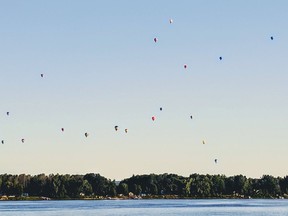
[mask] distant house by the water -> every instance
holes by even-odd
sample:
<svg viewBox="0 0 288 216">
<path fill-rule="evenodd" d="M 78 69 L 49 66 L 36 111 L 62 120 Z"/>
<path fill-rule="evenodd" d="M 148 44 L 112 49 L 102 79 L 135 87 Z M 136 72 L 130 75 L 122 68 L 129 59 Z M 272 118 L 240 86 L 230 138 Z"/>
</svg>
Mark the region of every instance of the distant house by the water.
<svg viewBox="0 0 288 216">
<path fill-rule="evenodd" d="M 0 197 L 0 200 L 8 200 L 8 197 L 5 195 L 4 195 Z"/>
</svg>

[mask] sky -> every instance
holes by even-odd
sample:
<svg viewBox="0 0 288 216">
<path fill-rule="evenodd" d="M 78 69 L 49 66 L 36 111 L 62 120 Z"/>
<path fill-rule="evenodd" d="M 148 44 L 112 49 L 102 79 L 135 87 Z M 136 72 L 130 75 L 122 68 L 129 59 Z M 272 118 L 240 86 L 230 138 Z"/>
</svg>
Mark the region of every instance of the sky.
<svg viewBox="0 0 288 216">
<path fill-rule="evenodd" d="M 94 1 L 90 0 L 76 1 L 0 0 L 0 139 L 5 143 L 0 145 L 1 160 L 0 173 L 21 174 L 75 174 L 98 173 L 108 178 L 119 180 L 133 175 L 171 173 L 187 176 L 193 173 L 207 174 L 242 175 L 257 178 L 265 174 L 276 176 L 287 176 L 288 148 L 288 84 L 288 55 L 287 1 L 270 1 L 266 0 L 238 1 L 217 0 L 143 1 L 122 0 Z M 119 131 L 113 130 L 117 124 Z"/>
</svg>

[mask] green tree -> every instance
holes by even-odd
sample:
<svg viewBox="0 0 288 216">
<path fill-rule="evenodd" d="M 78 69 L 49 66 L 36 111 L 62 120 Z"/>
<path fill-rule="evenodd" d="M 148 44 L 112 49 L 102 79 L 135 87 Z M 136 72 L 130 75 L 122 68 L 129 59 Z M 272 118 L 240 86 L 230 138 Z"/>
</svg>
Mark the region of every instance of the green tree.
<svg viewBox="0 0 288 216">
<path fill-rule="evenodd" d="M 127 196 L 129 192 L 128 189 L 128 184 L 124 183 L 120 183 L 117 189 L 118 189 L 117 192 L 118 190 L 118 194 L 122 194 L 126 196 Z"/>
<path fill-rule="evenodd" d="M 214 196 L 218 196 L 222 195 L 225 191 L 225 176 L 217 175 L 215 175 L 211 177 L 211 194 Z"/>
<path fill-rule="evenodd" d="M 280 193 L 280 189 L 279 180 L 270 175 L 263 175 L 260 181 L 260 187 L 262 192 L 264 196 L 274 196 L 278 194 L 279 195 Z"/>
<path fill-rule="evenodd" d="M 84 180 L 86 180 L 91 184 L 93 191 L 94 195 L 104 196 L 109 195 L 114 195 L 116 192 L 116 187 L 115 182 L 111 182 L 113 181 L 107 179 L 99 174 L 89 173 L 84 176 Z"/>
<path fill-rule="evenodd" d="M 150 184 L 149 190 L 152 195 L 157 195 L 158 193 L 158 188 L 156 184 L 155 183 L 151 183 L 153 184 Z"/>
<path fill-rule="evenodd" d="M 66 185 L 67 195 L 72 198 L 79 198 L 80 194 L 81 190 L 80 192 L 80 187 L 81 187 L 83 183 L 83 179 L 82 176 L 76 175 L 72 175 L 68 180 Z"/>
<path fill-rule="evenodd" d="M 245 194 L 248 188 L 246 187 L 248 186 L 247 182 L 247 178 L 245 176 L 241 175 L 238 175 L 234 176 L 234 191 L 239 194 Z"/>
<path fill-rule="evenodd" d="M 82 185 L 81 185 L 79 190 L 80 192 L 86 194 L 84 195 L 88 196 L 92 195 L 93 191 L 93 189 L 91 185 L 87 180 L 83 180 Z"/>
<path fill-rule="evenodd" d="M 192 196 L 203 197 L 209 197 L 210 195 L 211 186 L 211 182 L 209 178 L 207 176 L 203 175 L 194 175 L 191 179 L 190 192 Z"/>
<path fill-rule="evenodd" d="M 286 177 L 280 179 L 279 182 L 280 188 L 282 192 L 282 194 L 286 194 L 287 196 L 288 192 L 288 176 L 284 176 Z"/>
</svg>

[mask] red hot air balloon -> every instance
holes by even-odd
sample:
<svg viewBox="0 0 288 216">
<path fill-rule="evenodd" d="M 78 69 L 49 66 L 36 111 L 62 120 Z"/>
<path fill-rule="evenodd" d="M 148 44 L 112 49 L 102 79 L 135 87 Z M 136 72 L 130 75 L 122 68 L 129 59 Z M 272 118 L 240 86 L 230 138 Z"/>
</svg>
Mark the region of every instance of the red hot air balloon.
<svg viewBox="0 0 288 216">
<path fill-rule="evenodd" d="M 155 116 L 152 116 L 152 121 L 155 121 Z"/>
</svg>

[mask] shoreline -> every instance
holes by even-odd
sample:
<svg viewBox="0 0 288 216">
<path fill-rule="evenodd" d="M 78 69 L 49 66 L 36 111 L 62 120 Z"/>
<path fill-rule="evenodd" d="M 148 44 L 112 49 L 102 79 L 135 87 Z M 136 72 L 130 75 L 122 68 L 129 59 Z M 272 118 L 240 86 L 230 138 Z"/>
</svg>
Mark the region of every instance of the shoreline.
<svg viewBox="0 0 288 216">
<path fill-rule="evenodd" d="M 51 198 L 42 196 L 40 197 L 35 196 L 27 197 L 7 196 L 3 195 L 5 196 L 0 196 L 0 201 L 78 201 L 92 201 L 99 200 L 163 200 L 167 199 L 176 200 L 182 200 L 180 199 L 187 200 L 202 200 L 221 199 L 225 199 L 229 200 L 234 199 L 242 200 L 245 199 L 288 199 L 288 196 L 282 197 L 283 196 L 273 197 L 254 197 L 236 196 L 232 196 L 210 197 L 182 197 L 174 195 L 163 195 L 155 196 L 157 195 L 149 196 L 135 196 L 131 197 L 127 196 L 105 197 L 98 196 L 94 197 L 72 198 Z"/>
</svg>

